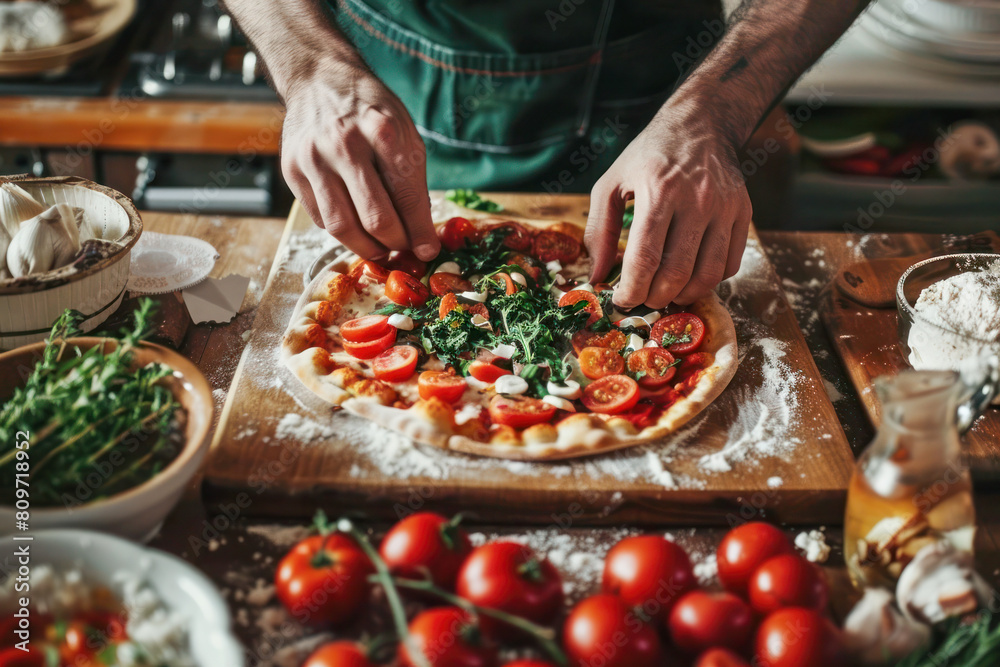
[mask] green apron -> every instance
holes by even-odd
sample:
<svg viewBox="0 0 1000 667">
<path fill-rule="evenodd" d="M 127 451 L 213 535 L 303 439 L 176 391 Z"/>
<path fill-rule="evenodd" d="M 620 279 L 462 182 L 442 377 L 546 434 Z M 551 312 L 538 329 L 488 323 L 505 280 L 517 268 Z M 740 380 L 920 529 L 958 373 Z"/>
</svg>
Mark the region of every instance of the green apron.
<svg viewBox="0 0 1000 667">
<path fill-rule="evenodd" d="M 719 0 L 704 2 L 693 0 L 403 0 L 339 0 L 332 6 L 338 23 L 380 79 L 403 100 L 427 146 L 429 186 L 433 189 L 464 187 L 495 190 L 586 192 L 649 120 L 692 67 L 709 50 L 723 30 Z"/>
</svg>

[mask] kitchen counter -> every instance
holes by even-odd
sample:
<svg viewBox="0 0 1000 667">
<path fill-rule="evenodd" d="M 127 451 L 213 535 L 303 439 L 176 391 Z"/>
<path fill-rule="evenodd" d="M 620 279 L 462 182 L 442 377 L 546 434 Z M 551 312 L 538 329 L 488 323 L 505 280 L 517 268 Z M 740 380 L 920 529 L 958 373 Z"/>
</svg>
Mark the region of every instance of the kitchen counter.
<svg viewBox="0 0 1000 667">
<path fill-rule="evenodd" d="M 249 665 L 297 665 L 315 645 L 332 635 L 308 632 L 287 616 L 273 595 L 271 581 L 277 560 L 305 530 L 293 525 L 244 518 L 239 507 L 208 515 L 194 485 L 151 545 L 178 554 L 208 574 L 222 590 L 232 608 L 237 632 L 246 644 Z M 278 245 L 285 220 L 185 216 L 145 213 L 146 230 L 196 235 L 211 242 L 221 254 L 213 275 L 220 277 L 234 271 L 253 277 L 240 314 L 228 325 L 191 327 L 180 351 L 197 363 L 211 382 L 219 408 L 224 401 Z M 855 453 L 867 443 L 872 431 L 829 344 L 815 310 L 821 292 L 848 253 L 824 250 L 843 247 L 872 258 L 892 253 L 892 235 L 864 235 L 781 232 L 760 233 L 827 384 L 828 389 Z M 595 565 L 609 546 L 631 531 L 626 527 L 578 528 L 558 522 L 550 527 L 486 526 L 469 525 L 475 540 L 513 535 L 549 552 L 566 577 L 571 601 L 593 592 L 600 574 Z M 1000 495 L 979 490 L 977 497 L 979 520 L 977 555 L 980 572 L 996 587 L 1000 580 Z M 850 606 L 850 592 L 841 558 L 839 528 L 831 526 L 824 531 L 835 551 L 826 569 L 834 587 L 834 614 L 843 615 Z M 723 533 L 719 528 L 671 528 L 670 535 L 688 549 L 696 563 L 704 563 Z M 390 627 L 387 614 L 374 611 L 341 633 L 345 636 L 374 635 Z"/>
</svg>

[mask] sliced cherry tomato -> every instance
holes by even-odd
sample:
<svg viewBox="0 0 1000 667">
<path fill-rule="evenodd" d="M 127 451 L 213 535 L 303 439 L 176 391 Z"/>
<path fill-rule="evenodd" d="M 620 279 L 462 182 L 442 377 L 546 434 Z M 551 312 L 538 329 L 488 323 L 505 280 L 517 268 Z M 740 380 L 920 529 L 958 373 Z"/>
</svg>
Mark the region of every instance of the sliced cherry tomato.
<svg viewBox="0 0 1000 667">
<path fill-rule="evenodd" d="M 541 231 L 535 237 L 533 247 L 533 253 L 541 262 L 558 261 L 565 264 L 575 261 L 580 255 L 582 246 L 576 238 L 556 231 Z"/>
<path fill-rule="evenodd" d="M 658 634 L 652 626 L 644 622 L 632 607 L 618 596 L 607 594 L 601 594 L 586 598 L 574 607 L 566 619 L 563 630 L 563 642 L 570 665 L 583 666 L 622 667 L 661 667 L 666 664 L 663 648 Z"/>
<path fill-rule="evenodd" d="M 511 371 L 500 367 L 492 363 L 478 360 L 472 362 L 469 366 L 469 373 L 479 381 L 492 384 L 501 376 L 512 374 Z"/>
<path fill-rule="evenodd" d="M 542 268 L 536 264 L 536 261 L 528 255 L 517 253 L 512 253 L 507 259 L 506 264 L 520 267 L 526 275 L 530 276 L 533 280 L 538 281 L 542 273 Z"/>
<path fill-rule="evenodd" d="M 527 397 L 505 396 L 496 395 L 489 403 L 489 412 L 491 419 L 495 423 L 516 428 L 525 428 L 533 425 L 550 421 L 556 413 L 555 407 L 538 399 Z"/>
<path fill-rule="evenodd" d="M 368 315 L 359 318 L 353 319 L 343 323 L 340 328 L 340 334 L 344 340 L 354 342 L 367 342 L 382 337 L 392 328 L 388 321 L 388 317 L 384 315 Z"/>
<path fill-rule="evenodd" d="M 828 585 L 821 569 L 798 554 L 789 553 L 775 556 L 763 562 L 755 571 L 750 579 L 748 588 L 750 604 L 757 613 L 764 615 L 785 607 L 800 607 L 824 611 L 828 598 Z"/>
<path fill-rule="evenodd" d="M 740 655 L 728 649 L 720 648 L 712 648 L 700 655 L 695 663 L 693 667 L 751 667 L 749 662 Z"/>
<path fill-rule="evenodd" d="M 396 304 L 406 306 L 419 306 L 424 304 L 430 296 L 430 292 L 427 286 L 408 273 L 398 270 L 392 270 L 386 282 L 385 296 Z"/>
<path fill-rule="evenodd" d="M 360 610 L 367 604 L 372 589 L 367 577 L 375 572 L 371 562 L 354 540 L 344 533 L 334 533 L 327 535 L 314 535 L 303 540 L 293 547 L 279 563 L 275 575 L 275 589 L 277 597 L 296 620 L 307 625 L 336 625 L 355 618 Z"/>
<path fill-rule="evenodd" d="M 449 404 L 454 403 L 460 399 L 467 387 L 465 379 L 448 371 L 423 371 L 418 378 L 418 390 L 421 398 L 426 400 L 437 398 Z"/>
<path fill-rule="evenodd" d="M 704 369 L 711 365 L 713 361 L 713 357 L 710 353 L 704 352 L 696 352 L 683 358 L 677 368 L 679 373 L 683 374 L 687 372 Z"/>
<path fill-rule="evenodd" d="M 584 241 L 585 228 L 583 226 L 569 222 L 561 221 L 548 226 L 547 231 L 561 233 L 571 237 L 580 243 Z"/>
<path fill-rule="evenodd" d="M 585 388 L 582 400 L 587 409 L 593 412 L 608 414 L 615 414 L 629 410 L 636 405 L 640 397 L 638 384 L 630 377 L 623 375 L 609 375 L 593 382 Z"/>
<path fill-rule="evenodd" d="M 619 596 L 629 607 L 640 607 L 647 616 L 661 622 L 667 618 L 673 606 L 681 595 L 697 586 L 690 559 L 682 547 L 660 536 L 646 535 L 626 538 L 612 547 L 606 556 L 602 580 L 602 592 Z"/>
<path fill-rule="evenodd" d="M 397 331 L 394 327 L 389 326 L 389 330 L 381 337 L 369 341 L 357 342 L 342 340 L 344 350 L 356 358 L 361 359 L 371 359 L 377 356 L 389 348 L 395 343 Z"/>
<path fill-rule="evenodd" d="M 654 389 L 667 385 L 676 373 L 675 361 L 670 352 L 663 348 L 642 348 L 629 354 L 626 364 L 629 372 L 637 376 L 637 380 L 640 386 L 649 389 Z"/>
<path fill-rule="evenodd" d="M 392 252 L 384 263 L 385 268 L 390 271 L 397 270 L 402 271 L 418 279 L 422 278 L 426 274 L 427 263 L 416 257 L 414 253 L 408 250 Z"/>
<path fill-rule="evenodd" d="M 393 573 L 404 578 L 424 579 L 429 575 L 433 583 L 448 590 L 453 590 L 458 572 L 472 549 L 467 533 L 459 527 L 458 521 L 430 512 L 421 512 L 409 516 L 395 524 L 384 537 L 380 547 L 380 554 Z"/>
<path fill-rule="evenodd" d="M 475 243 L 479 237 L 479 230 L 467 219 L 463 217 L 454 217 L 450 219 L 439 228 L 438 232 L 442 245 L 449 250 L 455 251 L 465 247 L 466 243 Z"/>
<path fill-rule="evenodd" d="M 412 345 L 397 345 L 382 352 L 370 362 L 375 378 L 388 382 L 406 382 L 415 372 L 419 356 L 417 351 Z"/>
<path fill-rule="evenodd" d="M 748 649 L 753 630 L 754 618 L 751 608 L 739 597 L 731 593 L 696 590 L 687 593 L 680 598 L 671 610 L 667 624 L 673 644 L 689 654 L 696 654 L 714 647 L 727 648 L 740 651 Z"/>
<path fill-rule="evenodd" d="M 698 316 L 690 313 L 678 313 L 665 316 L 655 322 L 651 330 L 650 339 L 662 343 L 665 334 L 669 334 L 676 339 L 687 339 L 687 342 L 678 342 L 668 345 L 667 349 L 674 355 L 684 355 L 693 352 L 701 345 L 705 331 L 704 323 Z"/>
<path fill-rule="evenodd" d="M 830 621 L 814 610 L 799 608 L 786 608 L 777 611 L 766 617 L 758 628 L 755 641 L 756 649 L 752 664 L 764 667 L 839 667 L 844 664 L 844 652 L 840 634 Z"/>
<path fill-rule="evenodd" d="M 363 276 L 375 282 L 384 283 L 388 277 L 389 270 L 377 263 L 370 260 L 358 259 L 349 267 L 349 274 L 353 276 Z"/>
<path fill-rule="evenodd" d="M 472 283 L 456 274 L 441 272 L 430 275 L 429 286 L 433 295 L 442 296 L 449 293 L 457 293 L 472 290 Z"/>
<path fill-rule="evenodd" d="M 439 308 L 439 318 L 444 320 L 448 313 L 457 308 L 468 311 L 473 314 L 478 314 L 488 320 L 490 317 L 489 309 L 483 303 L 465 304 L 460 304 L 454 292 L 443 295 Z"/>
<path fill-rule="evenodd" d="M 518 287 L 511 275 L 505 272 L 501 272 L 494 275 L 493 279 L 499 282 L 502 282 L 504 286 L 505 294 L 510 295 L 514 294 L 518 291 Z"/>
<path fill-rule="evenodd" d="M 578 356 L 585 347 L 604 347 L 618 351 L 622 350 L 627 344 L 627 338 L 624 333 L 617 329 L 612 329 L 604 333 L 599 333 L 586 330 L 582 330 L 573 334 L 571 341 L 574 351 Z"/>
<path fill-rule="evenodd" d="M 508 248 L 518 252 L 522 252 L 530 250 L 532 246 L 533 238 L 532 232 L 520 224 L 512 221 L 506 221 L 491 226 L 487 229 L 492 230 L 503 228 L 510 230 L 504 238 L 503 245 Z"/>
<path fill-rule="evenodd" d="M 558 570 L 546 558 L 537 556 L 527 545 L 506 541 L 486 543 L 474 549 L 459 570 L 455 588 L 457 595 L 479 606 L 499 610 L 544 625 L 550 625 L 558 616 L 563 604 L 563 586 Z M 511 638 L 519 636 L 514 627 L 496 620 L 484 614 L 481 619 L 481 626 L 486 635 L 493 638 Z"/>
<path fill-rule="evenodd" d="M 595 294 L 586 290 L 573 289 L 567 292 L 560 297 L 558 304 L 560 307 L 574 304 L 580 301 L 587 301 L 588 305 L 583 310 L 591 314 L 586 323 L 587 327 L 600 319 L 603 315 L 603 311 Z"/>
<path fill-rule="evenodd" d="M 307 659 L 301 667 L 378 667 L 370 659 L 363 647 L 352 641 L 335 641 L 319 646 Z"/>
<path fill-rule="evenodd" d="M 762 522 L 750 522 L 730 530 L 719 544 L 717 551 L 718 576 L 724 588 L 739 595 L 746 595 L 749 581 L 755 570 L 769 558 L 781 554 L 794 553 L 794 548 L 785 534 L 775 526 Z"/>
<path fill-rule="evenodd" d="M 492 667 L 497 664 L 497 653 L 495 648 L 482 642 L 476 622 L 468 613 L 457 607 L 439 607 L 426 610 L 416 615 L 410 623 L 408 630 L 416 649 L 423 653 L 427 664 L 431 667 Z M 420 663 L 414 660 L 406 643 L 401 642 L 399 646 L 399 661 L 402 667 L 417 667 Z"/>
<path fill-rule="evenodd" d="M 600 347 L 586 347 L 579 353 L 579 361 L 580 369 L 586 377 L 595 380 L 612 375 L 620 374 L 625 366 L 624 360 L 620 354 L 612 349 Z"/>
</svg>

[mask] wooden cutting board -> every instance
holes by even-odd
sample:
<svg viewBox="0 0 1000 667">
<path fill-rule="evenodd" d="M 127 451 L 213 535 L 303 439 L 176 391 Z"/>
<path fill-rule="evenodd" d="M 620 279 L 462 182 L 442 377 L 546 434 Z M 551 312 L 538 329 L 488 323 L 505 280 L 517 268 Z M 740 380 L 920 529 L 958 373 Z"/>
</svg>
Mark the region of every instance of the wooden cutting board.
<svg viewBox="0 0 1000 667">
<path fill-rule="evenodd" d="M 568 525 L 638 523 L 673 524 L 727 523 L 761 517 L 794 523 L 840 523 L 853 457 L 812 358 L 771 266 L 753 230 L 740 274 L 719 288 L 736 321 L 742 364 L 726 392 L 679 434 L 664 441 L 576 461 L 547 463 L 500 462 L 421 447 L 352 415 L 336 412 L 307 392 L 280 364 L 278 348 L 310 263 L 335 243 L 296 206 L 291 215 L 250 336 L 225 405 L 205 473 L 205 498 L 228 513 L 291 517 L 310 516 L 318 506 L 387 519 L 419 509 L 466 512 L 481 521 Z M 586 222 L 587 196 L 507 195 L 487 195 L 503 204 L 509 217 Z"/>
<path fill-rule="evenodd" d="M 822 304 L 820 313 L 822 320 L 873 425 L 877 427 L 881 421 L 881 406 L 872 386 L 873 378 L 885 375 L 894 375 L 910 367 L 899 342 L 896 307 L 872 308 L 851 299 L 837 284 L 843 282 L 856 283 L 858 276 L 864 275 L 866 280 L 881 281 L 877 291 L 881 292 L 897 283 L 903 271 L 915 262 L 928 257 L 965 252 L 1000 252 L 1000 239 L 994 231 L 952 240 L 945 247 L 942 235 L 924 234 L 893 234 L 894 254 L 898 255 L 891 271 L 885 270 L 890 264 L 882 262 L 880 271 L 859 271 L 850 266 L 843 267 Z M 968 461 L 975 480 L 1000 481 L 1000 409 L 991 406 L 964 437 Z M 914 257 L 912 262 L 904 258 Z"/>
</svg>

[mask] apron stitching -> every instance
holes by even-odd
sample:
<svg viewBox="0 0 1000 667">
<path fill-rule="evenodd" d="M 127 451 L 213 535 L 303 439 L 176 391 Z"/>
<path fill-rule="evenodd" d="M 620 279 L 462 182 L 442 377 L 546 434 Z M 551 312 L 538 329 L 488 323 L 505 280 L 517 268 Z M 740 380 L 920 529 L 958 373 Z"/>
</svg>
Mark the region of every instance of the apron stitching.
<svg viewBox="0 0 1000 667">
<path fill-rule="evenodd" d="M 493 71 L 460 67 L 441 61 L 390 38 L 378 30 L 367 21 L 355 13 L 344 3 L 341 8 L 351 19 L 371 35 L 395 49 L 422 60 L 433 66 L 450 71 L 486 76 L 507 77 L 523 77 L 566 72 L 601 63 L 601 53 L 597 52 L 591 55 L 586 62 L 552 68 L 518 72 Z"/>
</svg>

